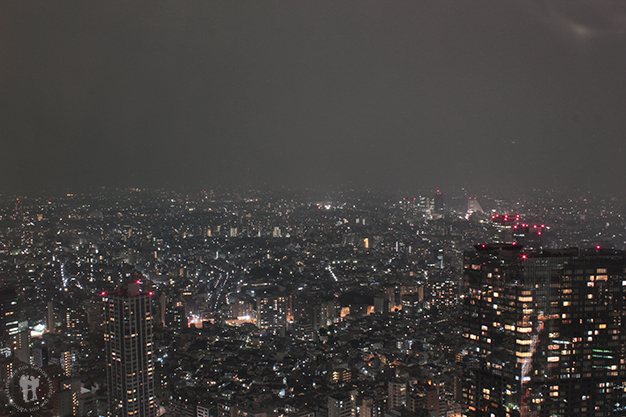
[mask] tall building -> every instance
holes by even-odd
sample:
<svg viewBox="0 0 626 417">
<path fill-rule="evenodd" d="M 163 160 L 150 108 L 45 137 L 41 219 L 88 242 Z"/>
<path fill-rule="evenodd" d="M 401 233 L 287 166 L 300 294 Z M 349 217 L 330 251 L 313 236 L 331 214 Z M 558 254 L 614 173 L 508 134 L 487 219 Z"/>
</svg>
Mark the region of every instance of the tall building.
<svg viewBox="0 0 626 417">
<path fill-rule="evenodd" d="M 55 323 L 54 304 L 52 301 L 48 301 L 47 304 L 46 328 L 47 333 L 55 333 Z"/>
<path fill-rule="evenodd" d="M 467 208 L 467 210 L 468 214 L 477 213 L 482 213 L 483 211 L 482 207 L 478 201 L 476 197 L 469 197 Z"/>
<path fill-rule="evenodd" d="M 438 189 L 434 197 L 434 208 L 435 213 L 439 214 L 443 214 L 445 209 L 445 204 L 444 197 L 441 191 L 439 190 Z"/>
<path fill-rule="evenodd" d="M 33 363 L 35 366 L 42 367 L 48 366 L 50 358 L 50 352 L 48 346 L 36 346 L 33 350 Z"/>
<path fill-rule="evenodd" d="M 466 416 L 555 416 L 590 415 L 598 417 L 624 415 L 626 411 L 626 335 L 623 328 L 626 317 L 626 253 L 610 250 L 589 250 L 568 249 L 525 253 L 520 245 L 495 244 L 478 246 L 464 254 L 464 303 L 463 336 L 467 342 L 463 391 Z"/>
<path fill-rule="evenodd" d="M 257 316 L 257 327 L 261 329 L 267 329 L 274 330 L 282 328 L 287 324 L 288 308 L 288 297 L 283 294 L 274 287 L 268 287 L 259 291 L 256 296 Z"/>
<path fill-rule="evenodd" d="M 72 371 L 73 365 L 75 361 L 76 353 L 73 349 L 68 349 L 60 353 L 60 365 L 63 369 L 64 375 L 68 378 L 72 376 Z"/>
<path fill-rule="evenodd" d="M 109 415 L 117 417 L 152 417 L 156 415 L 156 407 L 154 381 L 155 372 L 154 368 L 153 319 L 151 308 L 151 294 L 142 292 L 139 281 L 125 286 L 113 294 L 103 294 L 105 323 L 105 350 L 107 365 L 108 399 Z"/>
<path fill-rule="evenodd" d="M 417 212 L 429 217 L 432 215 L 432 210 L 431 199 L 427 197 L 420 196 L 419 198 L 419 202 L 417 204 Z"/>
<path fill-rule="evenodd" d="M 388 382 L 388 410 L 401 410 L 407 406 L 407 382 L 402 380 L 395 380 Z"/>
<path fill-rule="evenodd" d="M 8 288 L 0 290 L 0 338 L 5 338 L 7 339 L 12 337 L 19 333 L 18 298 L 16 290 L 12 288 Z"/>
<path fill-rule="evenodd" d="M 81 382 L 79 378 L 68 378 L 60 380 L 53 399 L 53 407 L 55 415 L 64 416 L 78 415 L 80 392 L 81 394 Z"/>
<path fill-rule="evenodd" d="M 28 325 L 28 321 L 20 321 L 18 327 L 18 331 L 13 337 L 13 352 L 14 356 L 24 363 L 30 363 L 30 347 L 31 335 L 30 330 Z"/>
</svg>

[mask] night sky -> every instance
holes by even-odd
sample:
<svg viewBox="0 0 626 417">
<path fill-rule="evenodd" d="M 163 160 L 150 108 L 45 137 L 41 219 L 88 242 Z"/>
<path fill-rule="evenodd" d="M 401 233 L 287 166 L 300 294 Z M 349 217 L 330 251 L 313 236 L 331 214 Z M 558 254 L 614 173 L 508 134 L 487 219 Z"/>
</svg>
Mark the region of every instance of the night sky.
<svg viewBox="0 0 626 417">
<path fill-rule="evenodd" d="M 622 1 L 451 1 L 429 0 L 391 1 L 268 1 L 19 1 L 0 2 L 0 193 L 88 190 L 94 187 L 261 187 L 268 188 L 341 187 L 418 190 L 447 189 L 520 193 L 535 189 L 591 190 L 622 195 L 626 187 L 626 4 Z"/>
</svg>

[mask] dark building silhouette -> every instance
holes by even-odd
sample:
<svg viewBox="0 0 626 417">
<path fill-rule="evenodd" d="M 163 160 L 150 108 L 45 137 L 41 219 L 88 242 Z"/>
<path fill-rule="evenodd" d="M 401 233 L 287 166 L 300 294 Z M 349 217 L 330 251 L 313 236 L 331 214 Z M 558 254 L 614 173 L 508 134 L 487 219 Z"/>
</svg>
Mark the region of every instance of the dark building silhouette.
<svg viewBox="0 0 626 417">
<path fill-rule="evenodd" d="M 583 251 L 572 249 L 525 253 L 520 245 L 493 245 L 480 245 L 464 254 L 464 305 L 463 336 L 466 340 L 463 398 L 467 416 L 621 416 L 626 414 L 625 382 L 626 378 L 624 321 L 626 317 L 626 253 L 610 250 Z"/>
<path fill-rule="evenodd" d="M 441 214 L 443 214 L 445 209 L 445 202 L 444 197 L 440 190 L 437 190 L 436 194 L 434 198 L 434 213 Z"/>
</svg>

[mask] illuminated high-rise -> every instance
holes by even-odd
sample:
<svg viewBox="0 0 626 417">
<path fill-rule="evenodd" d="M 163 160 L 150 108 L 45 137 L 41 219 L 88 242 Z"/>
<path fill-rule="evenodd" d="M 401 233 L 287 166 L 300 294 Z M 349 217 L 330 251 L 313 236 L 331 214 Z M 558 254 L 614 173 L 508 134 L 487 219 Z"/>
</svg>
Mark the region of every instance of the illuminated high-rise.
<svg viewBox="0 0 626 417">
<path fill-rule="evenodd" d="M 6 288 L 4 289 L 0 289 L 0 339 L 10 339 L 19 333 L 19 321 L 18 298 L 16 290 L 13 288 Z"/>
<path fill-rule="evenodd" d="M 113 294 L 103 293 L 105 316 L 105 350 L 107 366 L 108 398 L 109 415 L 117 417 L 152 417 L 156 415 L 156 408 L 154 382 L 155 371 L 154 367 L 153 320 L 151 308 L 151 294 L 142 292 L 139 282 L 127 285 Z"/>
<path fill-rule="evenodd" d="M 270 287 L 258 291 L 256 296 L 257 312 L 257 328 L 264 329 L 274 330 L 282 328 L 286 325 L 288 316 L 288 297 L 276 290 L 276 288 Z"/>
<path fill-rule="evenodd" d="M 466 416 L 557 416 L 590 415 L 598 417 L 624 415 L 626 408 L 626 335 L 623 330 L 626 317 L 626 253 L 609 250 L 582 251 L 571 249 L 525 253 L 520 245 L 478 245 L 464 254 L 464 304 L 463 337 L 467 340 L 463 394 Z"/>
</svg>

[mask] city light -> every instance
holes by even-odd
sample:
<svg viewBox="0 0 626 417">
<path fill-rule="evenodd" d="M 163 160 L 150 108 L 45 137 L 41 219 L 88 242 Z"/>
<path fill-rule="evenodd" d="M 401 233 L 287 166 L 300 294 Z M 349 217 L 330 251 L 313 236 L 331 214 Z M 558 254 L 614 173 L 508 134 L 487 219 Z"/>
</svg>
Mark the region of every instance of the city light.
<svg viewBox="0 0 626 417">
<path fill-rule="evenodd" d="M 3 357 L 27 354 L 16 347 L 30 338 L 29 360 L 60 363 L 65 375 L 111 387 L 112 397 L 137 392 L 86 370 L 96 369 L 103 359 L 112 370 L 129 358 L 141 359 L 157 385 L 157 368 L 170 373 L 161 376 L 177 395 L 161 398 L 163 409 L 197 408 L 228 388 L 255 398 L 265 398 L 263 389 L 271 385 L 288 401 L 312 393 L 352 404 L 350 392 L 343 396 L 340 387 L 381 387 L 380 394 L 399 402 L 422 398 L 433 387 L 432 399 L 451 415 L 480 407 L 475 398 L 492 406 L 494 398 L 506 398 L 510 411 L 533 406 L 551 407 L 553 398 L 569 398 L 566 385 L 549 385 L 542 391 L 544 375 L 589 364 L 578 345 L 583 342 L 612 352 L 591 351 L 593 359 L 607 361 L 604 372 L 622 375 L 621 356 L 610 345 L 626 343 L 609 313 L 587 310 L 605 301 L 611 307 L 605 311 L 620 311 L 621 291 L 626 291 L 623 269 L 611 269 L 623 259 L 621 250 L 601 251 L 601 244 L 575 248 L 575 239 L 599 240 L 620 249 L 621 230 L 610 228 L 600 214 L 587 217 L 602 220 L 598 229 L 578 219 L 576 223 L 545 215 L 557 209 L 520 209 L 524 217 L 505 207 L 504 214 L 486 213 L 448 204 L 442 213 L 434 210 L 434 196 L 390 198 L 385 203 L 331 196 L 320 204 L 276 197 L 207 198 L 208 192 L 197 198 L 164 197 L 153 200 L 147 194 L 138 202 L 112 197 L 99 203 L 98 210 L 111 206 L 114 217 L 105 221 L 93 209 L 46 201 L 44 207 L 63 207 L 82 220 L 81 227 L 37 245 L 27 239 L 33 227 L 49 228 L 49 223 L 25 221 L 21 239 L 3 240 L 0 251 L 19 266 L 5 263 L 5 275 L 19 277 L 19 287 L 0 300 L 12 300 L 5 317 L 20 316 L 17 299 L 31 321 L 15 320 L 9 327 L 14 341 L 0 350 Z M 424 384 L 401 375 L 389 380 L 386 375 L 405 364 L 438 370 Z M 489 362 L 481 375 L 507 384 L 484 382 L 479 393 L 472 390 L 470 365 Z M 573 370 L 559 375 L 582 375 L 575 379 L 596 378 L 596 368 L 591 367 L 591 378 Z M 452 389 L 455 385 L 466 395 L 456 402 Z M 109 406 L 104 395 L 96 400 L 103 410 Z M 186 394 L 189 386 L 201 393 L 197 398 Z M 460 386 L 451 375 L 463 375 Z M 606 252 L 612 262 L 599 262 Z M 477 199 L 470 197 L 473 208 L 479 207 Z M 38 236 L 57 236 L 40 230 Z M 585 332 L 567 333 L 582 326 Z M 548 354 L 539 351 L 545 341 Z M 133 209 L 119 207 L 123 200 Z M 565 357 L 576 357 L 576 366 Z M 547 292 L 545 282 L 555 284 Z M 127 340 L 129 352 L 121 350 Z M 623 285 L 613 285 L 616 276 Z"/>
</svg>

